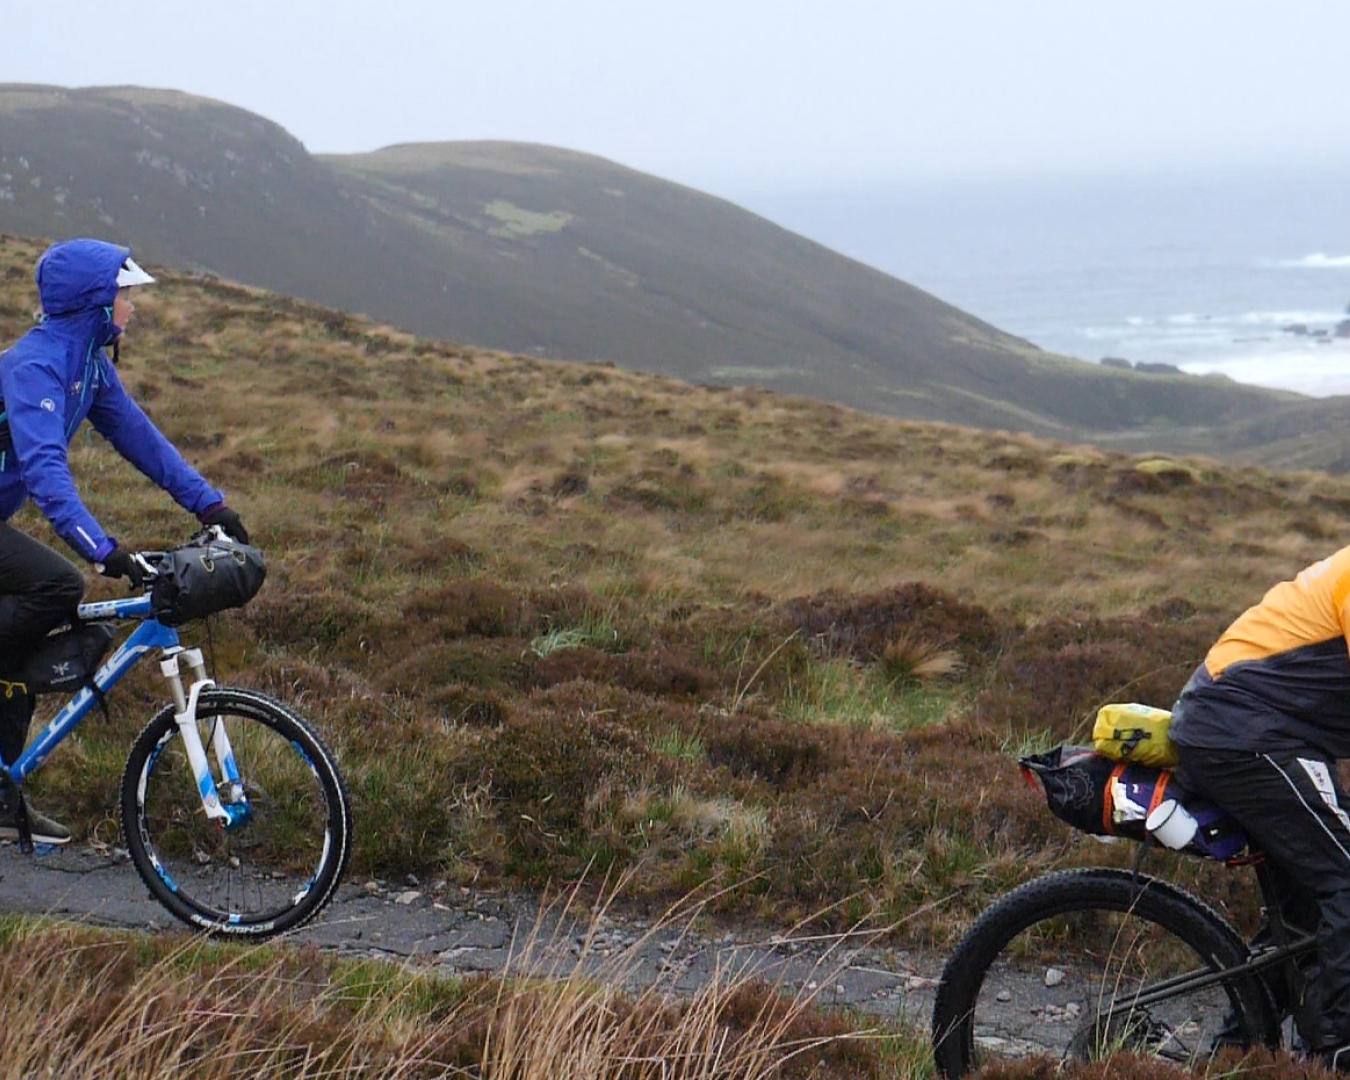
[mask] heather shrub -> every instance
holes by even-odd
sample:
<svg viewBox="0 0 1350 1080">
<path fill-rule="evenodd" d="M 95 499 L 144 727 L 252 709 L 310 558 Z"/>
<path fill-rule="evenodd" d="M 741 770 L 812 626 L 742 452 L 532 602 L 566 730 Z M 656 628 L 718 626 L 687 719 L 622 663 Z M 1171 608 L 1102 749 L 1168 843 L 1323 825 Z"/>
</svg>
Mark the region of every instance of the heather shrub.
<svg viewBox="0 0 1350 1080">
<path fill-rule="evenodd" d="M 533 662 L 530 671 L 530 686 L 542 688 L 581 679 L 608 684 L 656 696 L 701 698 L 718 685 L 718 676 L 694 663 L 693 658 L 668 646 L 658 645 L 644 652 L 607 653 L 584 645 L 557 649 Z"/>
<path fill-rule="evenodd" d="M 526 641 L 520 638 L 467 637 L 450 638 L 421 646 L 400 660 L 392 660 L 379 683 L 386 690 L 422 697 L 450 684 L 458 683 L 501 692 L 524 689 L 531 684 L 531 672 L 535 659 L 530 653 Z M 401 649 L 390 650 L 397 656 Z"/>
<path fill-rule="evenodd" d="M 765 876 L 765 891 L 800 916 L 823 910 L 841 897 L 853 896 L 852 905 L 827 914 L 824 921 L 838 923 L 868 913 L 882 913 L 891 918 L 914 916 L 923 905 L 943 901 L 938 916 L 911 918 L 907 934 L 938 934 L 957 911 L 977 912 L 992 895 L 1018 881 L 1035 865 L 1045 865 L 1066 839 L 1065 828 L 1045 810 L 1041 795 L 1024 784 L 1012 759 L 983 750 L 973 729 L 959 727 L 890 735 L 857 728 L 832 728 L 817 753 L 830 764 L 799 784 L 791 801 L 779 800 L 772 819 L 771 839 L 758 870 Z"/>
<path fill-rule="evenodd" d="M 353 656 L 353 645 L 372 632 L 378 623 L 374 606 L 347 592 L 328 590 L 318 592 L 295 589 L 267 588 L 244 610 L 243 619 L 263 643 L 280 646 L 292 652 L 321 651 L 326 660 L 332 660 L 334 651 L 345 657 Z"/>
<path fill-rule="evenodd" d="M 626 506 L 648 511 L 663 511 L 699 514 L 706 508 L 711 497 L 711 487 L 691 466 L 685 464 L 676 468 L 644 469 L 618 483 L 605 495 L 604 504 L 609 510 L 622 511 Z"/>
<path fill-rule="evenodd" d="M 1221 630 L 1223 622 L 1202 618 L 1170 622 L 1131 618 L 1111 619 L 1090 618 L 1079 620 L 1051 619 L 1016 636 L 999 659 L 973 709 L 976 723 L 995 732 L 1048 731 L 1063 739 L 1085 739 L 1090 736 L 1090 719 L 1101 705 L 1125 699 L 1168 709 Z"/>
<path fill-rule="evenodd" d="M 619 804 L 638 776 L 659 775 L 659 759 L 611 703 L 628 704 L 629 696 L 585 683 L 572 683 L 544 695 L 535 695 L 523 702 L 501 729 L 468 750 L 461 776 L 490 784 L 495 812 L 512 850 L 527 864 L 536 865 L 569 849 L 579 848 L 617 817 Z"/>
<path fill-rule="evenodd" d="M 782 1032 L 785 1043 L 802 1049 L 774 1072 L 784 1080 L 809 1080 L 824 1076 L 843 1076 L 863 1078 L 887 1075 L 882 1046 L 879 1039 L 848 1038 L 849 1033 L 856 1030 L 851 1018 L 836 1012 L 803 1010 L 790 998 L 783 995 L 780 988 L 761 978 L 750 978 L 733 988 L 719 1004 L 718 1020 L 739 1038 L 764 1028 Z"/>
<path fill-rule="evenodd" d="M 916 638 L 957 651 L 965 662 L 973 664 L 992 655 L 1007 637 L 1010 627 L 983 607 L 958 600 L 946 592 L 920 582 L 912 582 L 881 592 L 851 596 L 830 592 L 788 601 L 779 608 L 785 621 L 828 654 L 847 656 L 867 662 L 879 659 L 894 642 L 907 638 Z"/>
<path fill-rule="evenodd" d="M 444 639 L 470 636 L 493 637 L 528 637 L 538 623 L 540 617 L 527 600 L 515 591 L 493 580 L 478 578 L 452 580 L 438 588 L 420 591 L 404 603 L 402 615 L 414 633 L 423 640 Z"/>
<path fill-rule="evenodd" d="M 323 663 L 314 658 L 271 655 L 249 666 L 247 670 L 229 674 L 229 681 L 254 687 L 288 702 L 293 707 L 304 713 L 327 708 L 330 702 L 353 700 L 374 695 L 373 685 L 350 669 L 331 663 Z"/>
<path fill-rule="evenodd" d="M 505 696 L 493 690 L 461 682 L 449 682 L 433 686 L 424 695 L 425 706 L 432 714 L 441 716 L 446 724 L 477 728 L 500 728 L 507 722 L 511 707 Z"/>
<path fill-rule="evenodd" d="M 1229 1048 L 1219 1051 L 1214 1060 L 1191 1069 L 1155 1056 L 1120 1052 L 1100 1061 L 1063 1063 L 1043 1058 L 1029 1058 L 1024 1061 L 1005 1061 L 987 1066 L 972 1075 L 980 1080 L 1121 1080 L 1124 1076 L 1134 1080 L 1258 1080 L 1332 1080 L 1335 1074 L 1317 1064 L 1302 1060 L 1301 1056 L 1283 1052 L 1276 1053 L 1264 1048 L 1242 1051 Z"/>
<path fill-rule="evenodd" d="M 725 768 L 733 777 L 758 779 L 776 789 L 789 788 L 809 783 L 831 764 L 826 742 L 834 738 L 829 730 L 778 720 L 769 716 L 742 713 L 724 717 L 710 723 L 705 736 L 706 754 L 712 766 Z"/>
</svg>

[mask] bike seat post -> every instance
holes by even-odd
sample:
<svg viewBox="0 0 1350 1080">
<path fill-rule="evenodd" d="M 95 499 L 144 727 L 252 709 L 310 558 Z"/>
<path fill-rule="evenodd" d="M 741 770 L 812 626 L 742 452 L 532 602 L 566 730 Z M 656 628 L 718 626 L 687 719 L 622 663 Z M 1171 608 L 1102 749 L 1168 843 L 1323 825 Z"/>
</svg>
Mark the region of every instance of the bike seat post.
<svg viewBox="0 0 1350 1080">
<path fill-rule="evenodd" d="M 1263 858 L 1256 863 L 1255 867 L 1263 902 L 1263 917 L 1276 948 L 1286 948 L 1290 942 L 1289 926 L 1285 919 L 1283 908 L 1284 898 L 1276 880 L 1269 858 Z M 1300 980 L 1296 965 L 1291 959 L 1280 963 L 1278 975 L 1283 981 L 1284 1000 L 1292 1005 L 1300 1000 Z"/>
<path fill-rule="evenodd" d="M 1289 941 L 1288 926 L 1284 918 L 1282 894 L 1276 883 L 1275 876 L 1268 859 L 1263 859 L 1254 864 L 1263 902 L 1262 910 L 1273 940 L 1277 946 L 1287 945 Z"/>
</svg>

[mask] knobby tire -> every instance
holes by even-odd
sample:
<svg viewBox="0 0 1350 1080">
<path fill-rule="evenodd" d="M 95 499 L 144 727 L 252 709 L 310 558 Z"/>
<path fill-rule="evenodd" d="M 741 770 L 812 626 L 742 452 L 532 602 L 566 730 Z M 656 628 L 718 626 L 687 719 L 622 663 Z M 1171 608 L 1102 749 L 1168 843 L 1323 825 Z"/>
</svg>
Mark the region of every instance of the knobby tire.
<svg viewBox="0 0 1350 1080">
<path fill-rule="evenodd" d="M 1145 988 L 1182 972 L 1227 969 L 1243 964 L 1249 950 L 1229 922 L 1197 898 L 1162 880 L 1115 869 L 1092 868 L 1051 874 L 1016 889 L 985 912 L 963 938 L 944 968 L 934 1004 L 932 1032 L 938 1074 L 953 1080 L 995 1060 L 1038 1056 L 1087 1061 L 1124 1048 L 1181 1061 L 1208 1057 L 1224 1020 L 1237 1020 L 1237 1040 L 1246 1046 L 1277 1042 L 1277 1019 L 1260 978 L 1244 974 L 1193 994 L 1195 1001 L 1181 993 L 1150 1007 L 1135 1006 Z"/>
</svg>

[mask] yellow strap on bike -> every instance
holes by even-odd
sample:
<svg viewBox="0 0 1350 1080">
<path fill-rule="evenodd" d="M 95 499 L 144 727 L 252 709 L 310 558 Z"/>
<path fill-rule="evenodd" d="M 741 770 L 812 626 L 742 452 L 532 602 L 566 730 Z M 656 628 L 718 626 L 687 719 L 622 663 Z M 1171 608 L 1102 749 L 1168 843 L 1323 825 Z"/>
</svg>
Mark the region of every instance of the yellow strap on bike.
<svg viewBox="0 0 1350 1080">
<path fill-rule="evenodd" d="M 1135 762 L 1159 768 L 1176 766 L 1178 760 L 1175 747 L 1168 735 L 1171 718 L 1169 711 L 1139 704 L 1117 704 L 1104 705 L 1098 712 L 1093 731 L 1093 744 L 1096 751 L 1116 760 Z"/>
</svg>

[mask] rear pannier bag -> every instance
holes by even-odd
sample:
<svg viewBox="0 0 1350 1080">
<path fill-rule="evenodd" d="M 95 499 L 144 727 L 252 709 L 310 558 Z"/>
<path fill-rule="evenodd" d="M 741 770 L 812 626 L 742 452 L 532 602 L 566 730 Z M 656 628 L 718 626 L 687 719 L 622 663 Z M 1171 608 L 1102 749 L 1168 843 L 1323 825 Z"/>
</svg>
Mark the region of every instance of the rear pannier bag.
<svg viewBox="0 0 1350 1080">
<path fill-rule="evenodd" d="M 266 575 L 265 561 L 260 549 L 233 541 L 202 538 L 165 555 L 151 589 L 152 611 L 158 620 L 168 626 L 175 626 L 224 610 L 243 606 L 260 590 Z"/>
<path fill-rule="evenodd" d="M 1064 745 L 1045 753 L 1021 758 L 1018 764 L 1029 781 L 1039 780 L 1052 813 L 1075 828 L 1095 836 L 1115 836 L 1141 841 L 1149 838 L 1145 823 L 1149 813 L 1166 800 L 1176 800 L 1199 824 L 1192 840 L 1180 850 L 1220 860 L 1232 859 L 1246 847 L 1247 837 L 1236 821 L 1220 808 L 1182 789 L 1171 772 L 1136 763 L 1116 761 L 1087 747 Z"/>
</svg>

